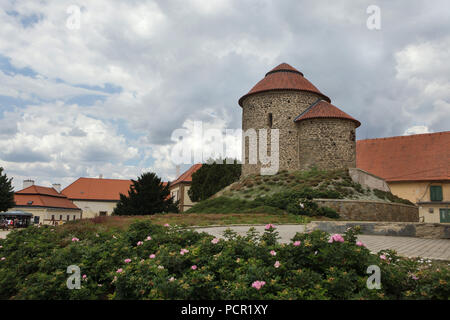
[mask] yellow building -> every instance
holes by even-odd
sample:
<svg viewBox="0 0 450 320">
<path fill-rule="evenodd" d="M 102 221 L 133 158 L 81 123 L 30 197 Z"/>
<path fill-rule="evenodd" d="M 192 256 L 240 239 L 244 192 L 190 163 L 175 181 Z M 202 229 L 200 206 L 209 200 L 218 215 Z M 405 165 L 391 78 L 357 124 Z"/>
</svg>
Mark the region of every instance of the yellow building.
<svg viewBox="0 0 450 320">
<path fill-rule="evenodd" d="M 81 219 L 82 214 L 81 210 L 64 195 L 59 192 L 60 185 L 55 185 L 52 187 L 45 187 L 34 185 L 34 180 L 24 180 L 24 188 L 14 194 L 15 206 L 8 211 L 22 210 L 33 214 L 32 222 L 36 224 L 50 224 L 55 225 L 74 220 Z"/>
<path fill-rule="evenodd" d="M 176 201 L 179 201 L 179 211 L 182 212 L 186 211 L 194 205 L 194 202 L 192 202 L 188 194 L 188 189 L 189 191 L 192 181 L 192 174 L 201 168 L 202 164 L 195 164 L 182 174 L 174 181 L 171 183 L 169 188 L 171 193 L 171 197 Z"/>
<path fill-rule="evenodd" d="M 424 222 L 437 223 L 441 222 L 444 223 L 450 223 L 450 181 L 443 180 L 441 181 L 421 181 L 399 182 L 390 182 L 389 184 L 392 193 L 398 196 L 409 200 L 415 203 L 419 206 L 419 215 Z"/>
<path fill-rule="evenodd" d="M 357 141 L 357 167 L 381 177 L 387 181 L 392 193 L 402 198 L 407 199 L 419 206 L 419 214 L 421 221 L 429 223 L 450 223 L 450 131 L 436 133 L 363 140 Z"/>
</svg>

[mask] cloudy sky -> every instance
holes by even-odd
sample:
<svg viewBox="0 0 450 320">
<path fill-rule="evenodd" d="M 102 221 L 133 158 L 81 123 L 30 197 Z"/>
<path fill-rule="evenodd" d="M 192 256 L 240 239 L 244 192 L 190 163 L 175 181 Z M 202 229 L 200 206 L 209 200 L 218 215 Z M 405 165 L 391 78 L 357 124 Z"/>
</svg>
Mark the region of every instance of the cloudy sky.
<svg viewBox="0 0 450 320">
<path fill-rule="evenodd" d="M 363 123 L 356 133 L 358 139 L 450 130 L 450 5 L 448 1 L 381 1 L 185 0 L 137 1 L 88 0 L 20 1 L 0 0 L 0 164 L 13 179 L 15 188 L 20 190 L 23 179 L 31 178 L 41 185 L 60 183 L 65 186 L 78 177 L 134 178 L 144 171 L 155 171 L 166 180 L 175 178 L 175 165 L 171 162 L 172 132 L 178 128 L 188 128 L 197 120 L 212 128 L 241 128 L 241 110 L 236 101 L 269 71 L 283 61 L 298 69 L 339 107 Z M 369 29 L 366 24 L 374 12 L 366 12 L 370 4 L 380 7 L 381 29 Z"/>
</svg>

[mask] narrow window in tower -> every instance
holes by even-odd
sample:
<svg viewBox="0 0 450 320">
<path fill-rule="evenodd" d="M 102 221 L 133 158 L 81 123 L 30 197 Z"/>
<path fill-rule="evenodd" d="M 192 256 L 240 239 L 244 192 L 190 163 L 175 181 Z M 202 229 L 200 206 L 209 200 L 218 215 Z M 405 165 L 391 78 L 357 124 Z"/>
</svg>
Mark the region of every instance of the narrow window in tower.
<svg viewBox="0 0 450 320">
<path fill-rule="evenodd" d="M 268 116 L 268 125 L 271 129 L 272 128 L 273 120 L 273 118 L 272 113 L 269 113 Z"/>
</svg>

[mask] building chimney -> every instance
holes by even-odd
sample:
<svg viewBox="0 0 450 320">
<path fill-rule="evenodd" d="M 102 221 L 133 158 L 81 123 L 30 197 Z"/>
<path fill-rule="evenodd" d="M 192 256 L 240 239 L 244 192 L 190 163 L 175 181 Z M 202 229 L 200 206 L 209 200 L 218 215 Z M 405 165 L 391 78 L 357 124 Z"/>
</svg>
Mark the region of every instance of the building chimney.
<svg viewBox="0 0 450 320">
<path fill-rule="evenodd" d="M 180 165 L 176 165 L 176 180 L 180 175 Z"/>
<path fill-rule="evenodd" d="M 23 189 L 27 188 L 34 185 L 34 180 L 26 179 L 28 180 L 23 180 Z"/>
<path fill-rule="evenodd" d="M 52 183 L 52 187 L 59 193 L 61 193 L 61 184 L 54 183 L 53 185 Z"/>
</svg>

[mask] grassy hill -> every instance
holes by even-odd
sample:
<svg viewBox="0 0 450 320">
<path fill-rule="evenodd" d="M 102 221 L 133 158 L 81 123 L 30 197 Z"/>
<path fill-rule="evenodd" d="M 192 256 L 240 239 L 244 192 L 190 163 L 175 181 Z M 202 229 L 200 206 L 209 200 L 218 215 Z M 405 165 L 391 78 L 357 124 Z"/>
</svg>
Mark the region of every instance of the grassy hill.
<svg viewBox="0 0 450 320">
<path fill-rule="evenodd" d="M 346 169 L 341 170 L 325 171 L 315 169 L 308 171 L 287 172 L 283 171 L 273 176 L 262 176 L 258 175 L 245 177 L 220 191 L 208 200 L 200 202 L 186 212 L 191 213 L 281 213 L 286 212 L 303 214 L 296 209 L 300 202 L 310 206 L 310 211 L 318 209 L 309 200 L 316 198 L 369 200 L 413 204 L 407 200 L 399 198 L 391 193 L 375 189 L 366 188 L 357 183 L 353 182 Z"/>
</svg>

